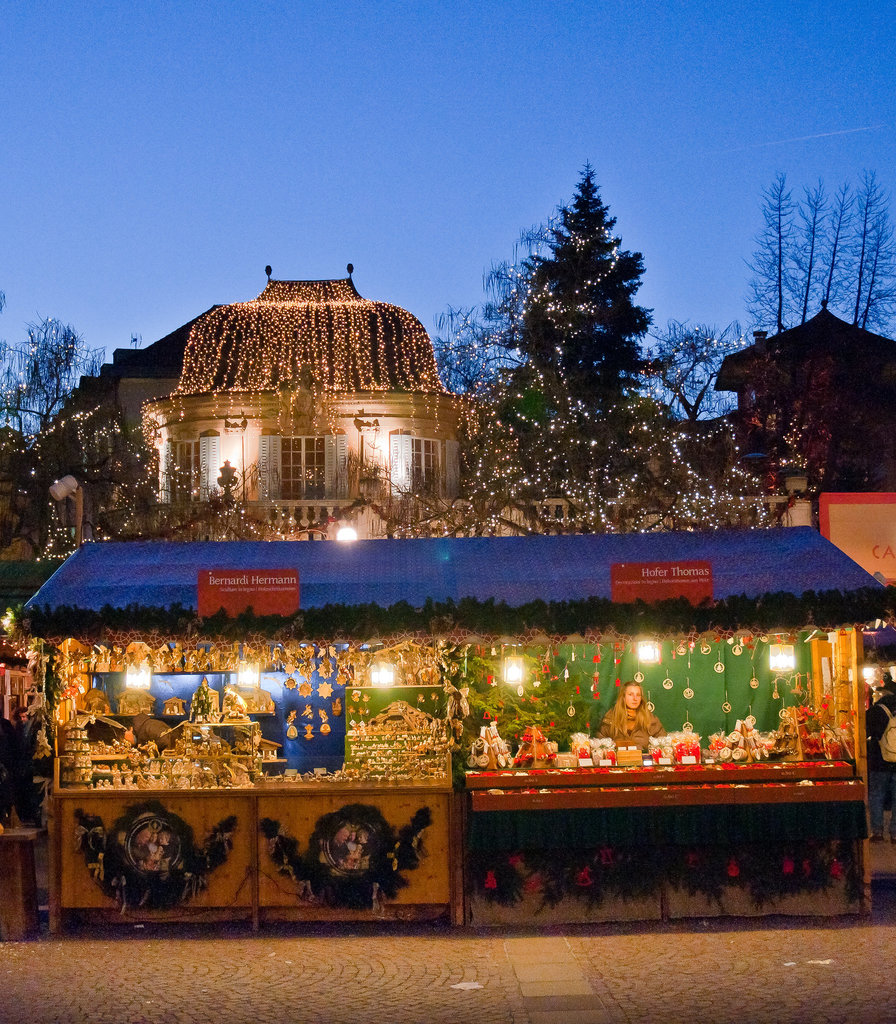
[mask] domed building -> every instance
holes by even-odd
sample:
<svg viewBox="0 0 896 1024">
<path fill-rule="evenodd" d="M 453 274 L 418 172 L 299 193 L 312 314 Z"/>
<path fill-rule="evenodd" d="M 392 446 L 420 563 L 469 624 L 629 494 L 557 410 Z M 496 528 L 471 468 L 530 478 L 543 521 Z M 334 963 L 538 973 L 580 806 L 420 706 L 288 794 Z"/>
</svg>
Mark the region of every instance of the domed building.
<svg viewBox="0 0 896 1024">
<path fill-rule="evenodd" d="M 143 403 L 143 424 L 159 454 L 159 502 L 180 509 L 221 496 L 274 536 L 318 536 L 333 533 L 334 523 L 351 519 L 360 537 L 383 536 L 415 521 L 415 507 L 423 500 L 431 507 L 458 496 L 459 456 L 457 434 L 461 400 L 446 391 L 438 376 L 432 344 L 422 324 L 410 313 L 394 305 L 361 298 L 350 278 L 313 281 L 270 280 L 252 301 L 213 307 L 184 328 L 182 370 L 173 391 Z"/>
</svg>

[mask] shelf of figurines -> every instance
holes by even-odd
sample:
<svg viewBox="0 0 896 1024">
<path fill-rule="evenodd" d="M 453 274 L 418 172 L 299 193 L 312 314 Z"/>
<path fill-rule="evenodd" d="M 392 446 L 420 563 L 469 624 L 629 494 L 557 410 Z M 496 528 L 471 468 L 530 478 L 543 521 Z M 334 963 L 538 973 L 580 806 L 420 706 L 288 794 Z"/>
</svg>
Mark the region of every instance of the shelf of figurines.
<svg viewBox="0 0 896 1024">
<path fill-rule="evenodd" d="M 83 788 L 99 790 L 202 789 L 251 788 L 264 777 L 265 767 L 278 761 L 275 752 L 263 748 L 259 725 L 250 719 L 232 719 L 220 722 L 183 722 L 172 727 L 169 743 L 162 751 L 154 740 L 134 747 L 125 737 L 91 741 L 89 731 L 95 720 L 94 715 L 77 715 L 60 728 L 60 752 L 55 761 L 55 788 Z"/>
<path fill-rule="evenodd" d="M 702 737 L 691 731 L 651 737 L 647 749 L 615 743 L 612 739 L 575 733 L 570 737 L 570 750 L 562 753 L 536 725 L 524 730 L 515 754 L 500 735 L 496 722 L 482 728 L 479 736 L 472 742 L 467 760 L 466 786 L 474 791 L 474 810 L 493 805 L 489 797 L 504 796 L 506 791 L 532 793 L 560 788 L 572 792 L 578 788 L 655 787 L 677 791 L 680 798 L 688 786 L 704 790 L 704 795 L 693 802 L 714 802 L 705 791 L 755 784 L 784 787 L 777 798 L 766 793 L 760 800 L 789 799 L 785 792 L 796 784 L 804 795 L 793 799 L 853 799 L 863 786 L 855 777 L 854 746 L 851 724 L 838 728 L 817 725 L 817 717 L 802 708 L 791 708 L 775 732 L 761 733 L 752 717 L 740 720 L 730 733 L 716 732 L 704 743 Z M 828 796 L 807 797 L 804 791 L 812 785 L 829 792 Z M 839 796 L 826 787 L 836 786 L 848 795 Z M 730 794 L 721 796 L 717 802 L 733 802 Z M 565 804 L 576 806 L 576 796 L 570 796 Z"/>
</svg>

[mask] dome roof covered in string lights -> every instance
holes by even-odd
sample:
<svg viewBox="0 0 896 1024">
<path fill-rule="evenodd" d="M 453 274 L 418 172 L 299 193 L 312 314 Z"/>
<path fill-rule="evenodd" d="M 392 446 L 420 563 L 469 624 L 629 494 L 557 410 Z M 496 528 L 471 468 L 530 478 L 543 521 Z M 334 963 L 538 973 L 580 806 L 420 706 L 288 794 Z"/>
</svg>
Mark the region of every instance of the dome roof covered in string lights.
<svg viewBox="0 0 896 1024">
<path fill-rule="evenodd" d="M 193 325 L 185 348 L 183 372 L 175 394 L 190 395 L 224 391 L 269 391 L 285 386 L 307 386 L 330 392 L 377 391 L 443 393 L 430 338 L 418 319 L 398 306 L 361 298 L 350 277 L 332 280 L 300 281 L 269 280 L 261 294 L 251 301 L 218 306 L 205 313 Z"/>
</svg>

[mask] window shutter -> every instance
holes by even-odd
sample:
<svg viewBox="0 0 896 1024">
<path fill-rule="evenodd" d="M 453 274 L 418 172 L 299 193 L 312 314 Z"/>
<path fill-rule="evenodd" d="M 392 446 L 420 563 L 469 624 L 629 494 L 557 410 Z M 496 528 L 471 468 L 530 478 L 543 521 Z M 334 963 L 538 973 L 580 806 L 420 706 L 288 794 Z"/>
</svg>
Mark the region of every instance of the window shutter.
<svg viewBox="0 0 896 1024">
<path fill-rule="evenodd" d="M 259 440 L 258 461 L 258 479 L 259 495 L 261 500 L 277 500 L 280 496 L 281 462 L 282 440 L 280 435 L 262 435 Z"/>
<path fill-rule="evenodd" d="M 459 493 L 459 443 L 455 440 L 446 440 L 445 445 L 445 495 L 449 498 L 456 498 Z"/>
<path fill-rule="evenodd" d="M 171 440 L 167 440 L 163 443 L 160 455 L 160 501 L 164 504 L 170 504 L 172 499 L 171 475 L 173 471 L 173 446 Z"/>
<path fill-rule="evenodd" d="M 390 472 L 393 494 L 407 494 L 411 488 L 412 442 L 411 434 L 392 434 L 390 441 Z"/>
<path fill-rule="evenodd" d="M 346 497 L 348 488 L 347 459 L 347 436 L 343 434 L 325 436 L 325 466 L 326 496 L 331 497 Z"/>
<path fill-rule="evenodd" d="M 216 435 L 200 436 L 199 442 L 200 454 L 200 467 L 199 494 L 200 500 L 208 500 L 212 492 L 218 487 L 217 479 L 220 474 L 220 437 Z"/>
</svg>

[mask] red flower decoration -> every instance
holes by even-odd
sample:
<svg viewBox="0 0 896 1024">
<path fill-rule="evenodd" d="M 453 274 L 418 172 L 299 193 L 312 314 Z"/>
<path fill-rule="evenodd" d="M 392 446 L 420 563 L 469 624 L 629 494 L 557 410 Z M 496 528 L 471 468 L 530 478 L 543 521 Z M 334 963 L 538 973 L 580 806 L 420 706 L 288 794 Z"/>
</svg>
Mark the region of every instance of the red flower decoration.
<svg viewBox="0 0 896 1024">
<path fill-rule="evenodd" d="M 782 861 L 782 866 L 781 870 L 783 875 L 794 875 L 795 863 L 790 856 L 785 856 Z"/>
<path fill-rule="evenodd" d="M 843 877 L 844 871 L 842 864 L 836 859 L 834 859 L 831 864 L 830 869 L 830 874 L 832 878 L 839 879 Z"/>
<path fill-rule="evenodd" d="M 580 887 L 590 887 L 594 882 L 589 865 L 585 865 L 583 869 L 579 873 L 576 878 L 576 885 Z"/>
<path fill-rule="evenodd" d="M 613 849 L 609 847 L 604 847 L 599 850 L 602 865 L 612 865 L 614 861 L 614 856 Z"/>
<path fill-rule="evenodd" d="M 494 872 L 493 870 L 488 870 L 484 883 L 484 888 L 486 889 L 493 890 L 497 888 L 497 883 Z"/>
<path fill-rule="evenodd" d="M 736 858 L 732 856 L 727 865 L 727 873 L 730 878 L 735 878 L 739 876 L 740 872 L 740 868 Z"/>
</svg>

